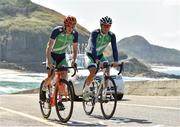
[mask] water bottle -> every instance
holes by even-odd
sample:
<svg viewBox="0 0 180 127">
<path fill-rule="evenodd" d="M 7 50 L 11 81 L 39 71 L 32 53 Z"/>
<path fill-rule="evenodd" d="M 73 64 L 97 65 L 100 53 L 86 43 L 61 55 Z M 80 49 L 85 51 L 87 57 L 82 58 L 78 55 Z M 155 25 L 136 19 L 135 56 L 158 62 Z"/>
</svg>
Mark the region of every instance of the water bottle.
<svg viewBox="0 0 180 127">
<path fill-rule="evenodd" d="M 52 80 L 52 86 L 55 86 L 56 83 L 56 79 L 54 77 Z"/>
<path fill-rule="evenodd" d="M 42 91 L 46 91 L 45 83 L 44 85 L 43 83 L 42 90 Z"/>
<path fill-rule="evenodd" d="M 95 84 L 95 92 L 97 95 L 98 91 L 100 84 L 100 80 L 98 80 Z"/>
<path fill-rule="evenodd" d="M 50 90 L 50 94 L 52 98 L 54 93 L 55 87 L 55 85 L 52 84 L 52 86 Z"/>
</svg>

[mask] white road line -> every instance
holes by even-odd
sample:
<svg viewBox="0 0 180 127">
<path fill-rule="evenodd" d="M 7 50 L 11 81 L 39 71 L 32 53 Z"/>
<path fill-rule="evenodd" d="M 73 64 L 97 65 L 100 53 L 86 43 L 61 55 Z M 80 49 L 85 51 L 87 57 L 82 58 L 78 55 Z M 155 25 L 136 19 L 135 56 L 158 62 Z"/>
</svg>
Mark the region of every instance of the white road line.
<svg viewBox="0 0 180 127">
<path fill-rule="evenodd" d="M 20 112 L 6 108 L 2 107 L 0 107 L 0 109 L 5 111 L 13 113 L 24 117 L 29 118 L 33 120 L 39 121 L 39 122 L 50 125 L 54 127 L 61 127 L 65 125 L 61 125 L 47 121 L 47 120 L 36 117 L 31 115 Z"/>
<path fill-rule="evenodd" d="M 144 105 L 132 104 L 119 104 L 119 105 L 132 106 L 142 107 L 155 108 L 165 109 L 174 110 L 180 110 L 180 108 L 173 107 L 169 107 L 159 106 L 148 105 Z"/>
</svg>

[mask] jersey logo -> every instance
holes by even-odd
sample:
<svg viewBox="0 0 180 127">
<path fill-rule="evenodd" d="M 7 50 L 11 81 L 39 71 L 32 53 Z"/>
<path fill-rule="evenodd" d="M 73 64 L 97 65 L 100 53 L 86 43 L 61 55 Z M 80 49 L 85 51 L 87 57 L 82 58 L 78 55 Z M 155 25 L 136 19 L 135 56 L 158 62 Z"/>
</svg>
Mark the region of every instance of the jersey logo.
<svg viewBox="0 0 180 127">
<path fill-rule="evenodd" d="M 99 51 L 106 47 L 107 47 L 108 44 L 104 45 L 102 45 L 102 46 L 95 49 L 98 51 Z"/>
<path fill-rule="evenodd" d="M 67 43 L 66 45 L 65 45 L 62 47 L 53 49 L 53 51 L 61 51 L 65 49 L 68 45 Z"/>
</svg>

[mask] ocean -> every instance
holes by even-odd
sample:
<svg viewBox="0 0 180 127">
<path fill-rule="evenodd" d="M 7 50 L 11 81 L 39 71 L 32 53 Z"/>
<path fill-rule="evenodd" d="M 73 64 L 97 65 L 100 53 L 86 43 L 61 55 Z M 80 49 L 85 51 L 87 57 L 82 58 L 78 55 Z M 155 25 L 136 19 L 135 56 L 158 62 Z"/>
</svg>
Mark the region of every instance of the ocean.
<svg viewBox="0 0 180 127">
<path fill-rule="evenodd" d="M 0 94 L 6 94 L 13 93 L 21 91 L 28 90 L 32 89 L 37 88 L 39 87 L 41 82 L 46 76 L 46 74 L 38 73 L 34 73 L 26 72 L 28 73 L 23 72 L 17 73 L 11 73 L 9 74 L 5 73 L 1 73 L 0 71 Z M 1 72 L 1 68 L 0 70 Z"/>
<path fill-rule="evenodd" d="M 47 74 L 43 73 L 39 73 L 23 72 L 17 72 L 19 73 L 13 72 L 9 72 L 4 69 L 0 69 L 0 94 L 8 94 L 17 92 L 26 90 L 30 90 L 35 88 L 39 88 L 40 86 L 41 81 L 45 78 Z M 153 64 L 152 68 L 153 70 L 170 74 L 173 74 L 180 75 L 180 67 L 161 66 L 154 66 Z M 124 75 L 123 79 L 125 82 L 128 81 L 134 81 L 151 80 L 167 80 L 167 78 L 160 79 L 156 79 L 144 77 L 125 77 Z"/>
</svg>

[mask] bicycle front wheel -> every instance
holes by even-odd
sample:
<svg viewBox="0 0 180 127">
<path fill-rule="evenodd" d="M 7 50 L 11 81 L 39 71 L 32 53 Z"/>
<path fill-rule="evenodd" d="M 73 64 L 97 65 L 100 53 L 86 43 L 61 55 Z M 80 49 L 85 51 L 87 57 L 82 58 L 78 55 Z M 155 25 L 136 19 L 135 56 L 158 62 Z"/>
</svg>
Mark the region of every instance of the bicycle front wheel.
<svg viewBox="0 0 180 127">
<path fill-rule="evenodd" d="M 114 81 L 111 77 L 107 77 L 105 82 L 107 86 L 106 88 L 102 88 L 101 90 L 100 97 L 100 102 L 101 110 L 103 115 L 106 119 L 110 119 L 114 114 L 116 108 L 117 102 L 117 92 L 116 85 Z"/>
<path fill-rule="evenodd" d="M 43 86 L 45 81 L 43 80 L 40 86 L 39 95 L 39 101 L 41 112 L 44 118 L 46 118 L 46 119 L 50 116 L 51 112 L 50 95 L 50 91 L 49 87 L 45 89 L 47 90 L 45 91 L 46 90 L 42 90 Z"/>
<path fill-rule="evenodd" d="M 72 88 L 67 80 L 63 79 L 60 80 L 60 84 L 59 88 L 57 85 L 56 94 L 56 99 L 55 103 L 56 109 L 57 114 L 61 122 L 65 123 L 71 118 L 73 110 L 73 103 L 74 97 L 73 93 Z"/>
</svg>

